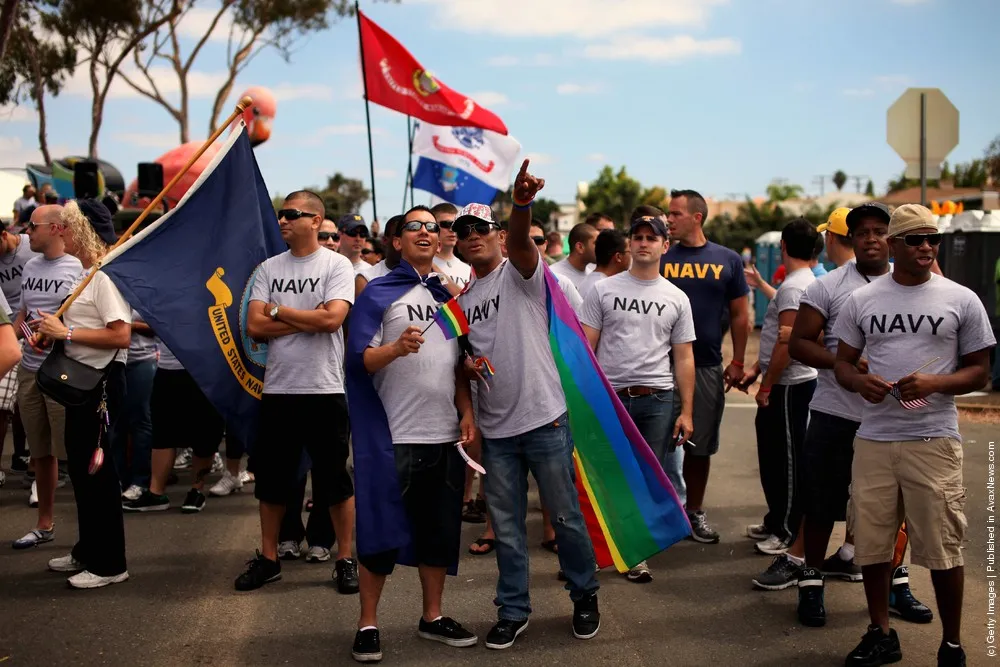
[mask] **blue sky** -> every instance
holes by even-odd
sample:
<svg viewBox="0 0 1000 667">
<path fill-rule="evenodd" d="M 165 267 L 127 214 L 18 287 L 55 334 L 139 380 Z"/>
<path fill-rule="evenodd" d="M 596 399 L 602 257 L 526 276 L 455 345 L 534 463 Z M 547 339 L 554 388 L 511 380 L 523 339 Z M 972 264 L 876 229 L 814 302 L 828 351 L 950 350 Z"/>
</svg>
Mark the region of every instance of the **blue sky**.
<svg viewBox="0 0 1000 667">
<path fill-rule="evenodd" d="M 694 188 L 717 198 L 761 194 L 773 178 L 786 179 L 819 194 L 813 177 L 838 170 L 872 178 L 878 191 L 905 166 L 886 142 L 886 110 L 908 86 L 940 87 L 961 112 L 960 143 L 948 158 L 952 162 L 975 159 L 1000 131 L 1000 89 L 994 79 L 1000 49 L 993 29 L 1000 24 L 1000 3 L 990 0 L 405 0 L 398 5 L 362 1 L 362 10 L 403 43 L 419 61 L 449 86 L 473 97 L 502 117 L 547 183 L 544 195 L 562 202 L 572 201 L 577 182 L 592 180 L 604 164 L 623 165 L 646 186 Z M 279 97 L 273 137 L 255 152 L 268 187 L 274 193 L 322 183 L 336 170 L 370 183 L 355 22 L 343 21 L 300 42 L 290 63 L 265 50 L 238 79 L 232 98 L 251 84 L 275 89 Z M 137 162 L 152 160 L 179 143 L 174 121 L 159 107 L 116 82 L 106 108 L 98 153 L 132 179 Z M 372 105 L 378 206 L 381 219 L 400 210 L 406 169 L 406 119 L 401 115 Z M 48 101 L 49 141 L 55 156 L 84 152 L 89 128 L 89 88 L 81 70 L 59 97 Z M 191 138 L 204 138 L 219 75 L 226 65 L 224 33 L 201 52 L 192 73 Z M 37 121 L 32 113 L 22 110 L 0 116 L 0 166 L 18 166 L 37 158 Z M 208 12 L 192 15 L 183 30 L 196 35 Z M 156 77 L 164 90 L 177 89 L 166 70 Z M 370 218 L 370 202 L 361 212 Z"/>
</svg>

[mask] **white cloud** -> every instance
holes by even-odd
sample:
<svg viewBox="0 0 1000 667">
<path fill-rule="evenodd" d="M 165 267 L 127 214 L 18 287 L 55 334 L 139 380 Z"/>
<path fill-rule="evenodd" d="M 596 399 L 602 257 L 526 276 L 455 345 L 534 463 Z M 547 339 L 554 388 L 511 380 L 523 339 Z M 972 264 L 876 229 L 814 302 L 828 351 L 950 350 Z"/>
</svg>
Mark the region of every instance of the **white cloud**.
<svg viewBox="0 0 1000 667">
<path fill-rule="evenodd" d="M 489 108 L 503 105 L 509 103 L 509 98 L 505 94 L 494 91 L 483 91 L 469 94 L 468 97 L 472 99 L 481 106 Z"/>
<path fill-rule="evenodd" d="M 544 165 L 548 165 L 555 162 L 555 158 L 549 154 L 541 153 L 529 153 L 524 156 L 524 159 L 530 160 L 529 170 L 533 164 L 533 166 Z"/>
<path fill-rule="evenodd" d="M 607 42 L 591 44 L 584 48 L 584 55 L 589 58 L 599 60 L 642 60 L 652 62 L 677 62 L 691 58 L 705 56 L 737 55 L 741 53 L 741 44 L 738 40 L 730 38 L 720 38 L 700 40 L 688 35 L 680 35 L 666 38 L 619 36 Z"/>
<path fill-rule="evenodd" d="M 187 90 L 190 98 L 213 98 L 224 83 L 228 75 L 225 71 L 213 72 L 205 72 L 191 69 L 187 77 Z M 154 66 L 149 69 L 149 73 L 161 94 L 169 101 L 176 104 L 179 99 L 180 84 L 176 74 L 170 66 Z M 94 98 L 86 66 L 78 67 L 73 75 L 67 82 L 63 92 L 70 95 Z M 108 99 L 142 98 L 139 94 L 120 77 L 115 77 L 108 94 Z M 137 69 L 133 63 L 122 67 L 122 72 L 143 89 L 149 90 L 149 85 L 144 76 Z"/>
<path fill-rule="evenodd" d="M 596 153 L 591 153 L 586 156 L 586 161 L 597 162 L 602 162 L 606 161 L 606 157 L 603 153 L 595 152 Z"/>
<path fill-rule="evenodd" d="M 205 35 L 219 8 L 208 9 L 195 7 L 188 11 L 177 27 L 178 36 L 189 38 L 196 41 L 201 39 Z M 231 24 L 231 12 L 226 11 L 220 19 L 213 31 L 210 40 L 215 41 L 224 41 L 228 39 Z"/>
<path fill-rule="evenodd" d="M 319 84 L 291 84 L 285 83 L 271 89 L 275 99 L 279 102 L 294 100 L 305 100 L 332 101 L 334 98 L 334 89 L 330 86 Z"/>
<path fill-rule="evenodd" d="M 512 67 L 522 65 L 530 67 L 548 67 L 556 64 L 557 60 L 554 55 L 546 53 L 540 53 L 525 57 L 521 57 L 509 55 L 503 55 L 490 58 L 487 62 L 488 65 L 494 67 Z"/>
<path fill-rule="evenodd" d="M 33 122 L 37 120 L 38 116 L 36 110 L 24 104 L 16 106 L 8 106 L 0 107 L 0 121 L 9 122 Z"/>
<path fill-rule="evenodd" d="M 169 132 L 165 133 L 119 133 L 112 135 L 112 139 L 118 142 L 125 143 L 139 147 L 158 148 L 169 149 L 180 145 L 180 141 L 179 132 Z"/>
<path fill-rule="evenodd" d="M 436 8 L 435 24 L 469 32 L 501 34 L 522 37 L 556 36 L 561 35 L 586 38 L 609 35 L 628 30 L 679 27 L 704 26 L 713 7 L 728 4 L 728 0 L 629 0 L 627 10 L 619 8 L 605 0 L 476 0 L 414 0 L 418 4 L 430 4 Z"/>
<path fill-rule="evenodd" d="M 874 80 L 880 87 L 891 90 L 911 85 L 913 81 L 909 76 L 903 75 L 883 75 L 874 77 Z"/>
<path fill-rule="evenodd" d="M 25 146 L 20 138 L 0 136 L 0 164 L 4 167 L 22 167 L 28 163 L 43 163 L 42 155 L 38 147 L 33 144 L 29 146 Z M 70 155 L 86 155 L 86 149 L 72 149 L 64 145 L 55 145 L 49 144 L 49 153 L 54 159 Z"/>
<path fill-rule="evenodd" d="M 598 83 L 585 84 L 571 83 L 563 83 L 556 86 L 556 91 L 558 95 L 566 95 L 593 94 L 601 92 L 602 88 L 602 84 Z"/>
<path fill-rule="evenodd" d="M 870 97 L 874 95 L 875 91 L 870 88 L 848 88 L 841 91 L 844 96 L 854 97 Z"/>
</svg>

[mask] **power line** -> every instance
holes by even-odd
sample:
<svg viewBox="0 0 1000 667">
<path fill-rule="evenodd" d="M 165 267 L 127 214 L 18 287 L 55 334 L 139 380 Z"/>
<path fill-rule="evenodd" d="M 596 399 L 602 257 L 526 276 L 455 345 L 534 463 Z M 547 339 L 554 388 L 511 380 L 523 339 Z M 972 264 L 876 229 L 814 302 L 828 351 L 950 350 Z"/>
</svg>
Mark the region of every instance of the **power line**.
<svg viewBox="0 0 1000 667">
<path fill-rule="evenodd" d="M 825 194 L 825 181 L 831 177 L 828 176 L 820 175 L 814 177 L 812 181 L 813 184 L 818 184 L 821 197 Z"/>
</svg>

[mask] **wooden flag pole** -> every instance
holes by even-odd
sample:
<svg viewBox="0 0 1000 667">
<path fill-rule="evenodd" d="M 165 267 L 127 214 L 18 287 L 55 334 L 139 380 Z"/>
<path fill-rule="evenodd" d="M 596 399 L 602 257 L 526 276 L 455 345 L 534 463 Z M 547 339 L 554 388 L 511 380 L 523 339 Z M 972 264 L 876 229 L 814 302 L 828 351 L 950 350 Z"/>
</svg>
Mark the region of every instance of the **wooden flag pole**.
<svg viewBox="0 0 1000 667">
<path fill-rule="evenodd" d="M 130 238 L 134 232 L 153 210 L 157 208 L 168 193 L 190 169 L 194 164 L 235 120 L 245 112 L 253 103 L 252 97 L 245 96 L 238 102 L 234 111 L 226 121 L 220 125 L 184 166 L 146 207 L 136 219 L 109 250 L 109 252 L 115 249 Z M 85 288 L 102 265 L 102 260 L 98 260 L 94 264 L 89 273 L 57 310 L 55 316 L 60 317 Z"/>
</svg>

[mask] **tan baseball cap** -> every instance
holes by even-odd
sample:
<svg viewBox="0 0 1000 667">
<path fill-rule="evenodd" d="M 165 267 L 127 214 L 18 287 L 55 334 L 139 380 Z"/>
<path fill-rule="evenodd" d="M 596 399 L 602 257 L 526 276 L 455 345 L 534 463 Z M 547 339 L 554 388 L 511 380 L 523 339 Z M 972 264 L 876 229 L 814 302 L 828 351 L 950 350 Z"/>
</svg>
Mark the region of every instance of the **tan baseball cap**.
<svg viewBox="0 0 1000 667">
<path fill-rule="evenodd" d="M 913 230 L 924 228 L 938 229 L 937 219 L 929 209 L 921 205 L 913 204 L 905 204 L 895 209 L 891 216 L 889 225 L 888 234 L 890 238 L 902 235 Z"/>
</svg>

